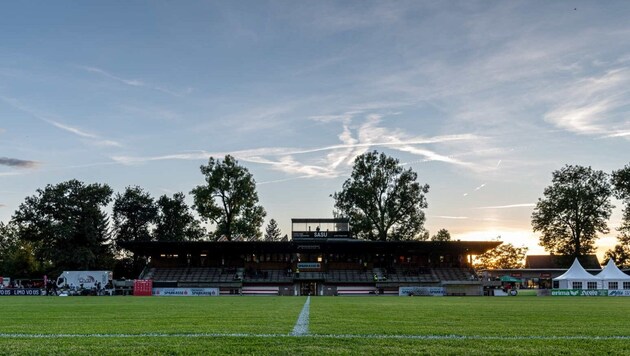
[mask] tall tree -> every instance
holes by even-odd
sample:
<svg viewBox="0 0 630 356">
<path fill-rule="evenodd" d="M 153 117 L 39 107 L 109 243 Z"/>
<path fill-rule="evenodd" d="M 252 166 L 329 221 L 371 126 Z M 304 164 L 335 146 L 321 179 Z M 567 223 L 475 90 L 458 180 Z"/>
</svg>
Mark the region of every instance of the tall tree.
<svg viewBox="0 0 630 356">
<path fill-rule="evenodd" d="M 49 185 L 43 189 L 37 189 L 37 194 L 26 198 L 14 214 L 13 221 L 18 225 L 19 238 L 32 243 L 33 251 L 37 259 L 40 263 L 53 265 L 57 270 L 68 269 L 84 270 L 98 268 L 108 268 L 112 260 L 113 252 L 111 248 L 107 214 L 102 210 L 111 200 L 112 190 L 108 185 L 94 184 L 87 185 L 77 180 L 71 180 L 54 185 Z"/>
<path fill-rule="evenodd" d="M 272 218 L 269 222 L 265 230 L 264 239 L 266 241 L 280 241 L 281 239 L 281 231 L 278 226 L 276 220 Z"/>
<path fill-rule="evenodd" d="M 191 191 L 194 198 L 194 207 L 200 216 L 215 224 L 216 228 L 214 234 L 216 239 L 224 235 L 229 241 L 238 236 L 250 240 L 258 239 L 261 235 L 260 229 L 266 215 L 264 208 L 258 204 L 258 197 L 255 180 L 249 171 L 243 167 L 230 155 L 226 155 L 223 161 L 210 158 L 208 164 L 200 167 L 202 173 L 205 177 L 206 184 L 198 186 Z"/>
<path fill-rule="evenodd" d="M 621 225 L 618 230 L 630 235 L 630 163 L 623 168 L 613 172 L 611 178 L 614 189 L 613 192 L 615 197 L 621 200 L 624 205 L 622 221 Z"/>
<path fill-rule="evenodd" d="M 434 241 L 449 241 L 451 240 L 451 236 L 447 229 L 440 229 L 437 233 L 437 234 L 431 237 L 431 240 Z"/>
<path fill-rule="evenodd" d="M 577 257 L 594 252 L 594 242 L 597 237 L 597 233 L 608 233 L 607 221 L 612 213 L 612 206 L 610 202 L 611 188 L 607 174 L 602 171 L 596 171 L 589 167 L 568 165 L 552 173 L 552 185 L 544 189 L 544 198 L 539 198 L 532 215 L 532 221 L 533 231 L 541 231 L 540 244 L 550 253 Z"/>
<path fill-rule="evenodd" d="M 616 229 L 620 232 L 617 237 L 618 243 L 613 249 L 606 252 L 606 263 L 608 259 L 612 258 L 618 266 L 625 268 L 630 268 L 630 164 L 623 168 L 612 173 L 611 179 L 614 190 L 613 189 L 614 196 L 622 201 L 624 205 L 621 225 Z"/>
<path fill-rule="evenodd" d="M 174 194 L 172 199 L 165 195 L 161 196 L 157 202 L 158 212 L 154 234 L 157 241 L 192 241 L 201 239 L 205 234 L 204 230 L 197 219 L 193 215 L 189 207 L 184 201 L 185 197 L 183 193 L 179 192 Z"/>
<path fill-rule="evenodd" d="M 140 241 L 151 241 L 151 228 L 157 217 L 158 210 L 153 198 L 139 186 L 131 186 L 126 188 L 123 194 L 118 193 L 114 200 L 113 209 L 114 231 L 117 242 Z"/>
<path fill-rule="evenodd" d="M 475 267 L 478 269 L 516 269 L 524 267 L 524 259 L 528 249 L 527 247 L 516 247 L 512 244 L 508 243 L 503 243 L 495 248 L 477 257 L 475 261 Z"/>
<path fill-rule="evenodd" d="M 401 166 L 398 159 L 374 151 L 358 156 L 355 160 L 350 178 L 345 181 L 341 191 L 333 194 L 337 214 L 350 218 L 354 234 L 359 238 L 371 240 L 406 240 L 419 239 L 426 235 L 422 235 L 425 215 L 422 209 L 428 208 L 425 196 L 429 189 L 428 185 L 422 185 L 417 182 L 417 174 L 410 169 L 404 170 Z"/>
</svg>

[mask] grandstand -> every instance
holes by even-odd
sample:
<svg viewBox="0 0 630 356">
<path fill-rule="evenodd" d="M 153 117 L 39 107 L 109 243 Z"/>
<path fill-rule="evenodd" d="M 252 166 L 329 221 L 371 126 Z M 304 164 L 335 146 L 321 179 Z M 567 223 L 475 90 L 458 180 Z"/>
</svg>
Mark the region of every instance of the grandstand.
<svg viewBox="0 0 630 356">
<path fill-rule="evenodd" d="M 470 265 L 472 255 L 477 255 L 497 246 L 501 242 L 481 241 L 452 241 L 446 242 L 424 241 L 369 241 L 353 239 L 348 229 L 347 219 L 293 219 L 294 225 L 303 228 L 297 231 L 293 230 L 291 241 L 272 241 L 127 242 L 122 246 L 149 262 L 139 278 L 153 280 L 154 287 L 182 287 L 218 288 L 221 294 L 258 295 L 262 294 L 285 295 L 319 295 L 398 294 L 400 287 L 445 287 L 446 294 L 461 295 L 482 295 L 483 288 Z"/>
</svg>

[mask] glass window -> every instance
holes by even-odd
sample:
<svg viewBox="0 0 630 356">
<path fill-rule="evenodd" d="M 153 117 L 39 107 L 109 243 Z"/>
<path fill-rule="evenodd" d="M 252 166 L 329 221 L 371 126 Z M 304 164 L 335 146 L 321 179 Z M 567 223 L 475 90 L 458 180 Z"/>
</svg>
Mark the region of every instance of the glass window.
<svg viewBox="0 0 630 356">
<path fill-rule="evenodd" d="M 628 290 L 630 290 L 630 282 L 623 282 L 623 289 Z"/>
<path fill-rule="evenodd" d="M 559 289 L 559 281 L 553 281 L 553 288 L 555 289 Z"/>
<path fill-rule="evenodd" d="M 587 282 L 587 289 L 597 289 L 597 282 Z"/>
<path fill-rule="evenodd" d="M 618 282 L 608 282 L 608 289 L 618 289 Z"/>
<path fill-rule="evenodd" d="M 582 282 L 572 282 L 572 289 L 582 289 Z"/>
</svg>

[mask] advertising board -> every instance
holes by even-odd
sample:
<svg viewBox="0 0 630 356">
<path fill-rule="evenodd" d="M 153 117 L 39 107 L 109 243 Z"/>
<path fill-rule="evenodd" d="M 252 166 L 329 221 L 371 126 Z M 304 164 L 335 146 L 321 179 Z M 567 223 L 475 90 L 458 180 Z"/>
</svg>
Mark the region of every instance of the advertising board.
<svg viewBox="0 0 630 356">
<path fill-rule="evenodd" d="M 133 295 L 136 296 L 151 296 L 152 294 L 152 285 L 153 281 L 151 280 L 134 280 Z"/>
<path fill-rule="evenodd" d="M 555 289 L 550 292 L 552 296 L 609 296 L 608 290 L 602 289 L 584 289 L 586 290 L 580 289 Z"/>
<path fill-rule="evenodd" d="M 189 297 L 206 296 L 219 296 L 219 288 L 153 288 L 153 296 L 185 296 Z"/>
<path fill-rule="evenodd" d="M 38 289 L 34 289 L 14 288 L 3 288 L 5 289 L 0 289 L 0 296 L 39 296 L 43 295 L 42 290 Z"/>
<path fill-rule="evenodd" d="M 630 290 L 608 290 L 608 296 L 617 296 L 630 297 Z"/>
<path fill-rule="evenodd" d="M 442 287 L 432 287 L 410 286 L 405 286 L 403 287 L 399 287 L 399 296 L 445 296 L 445 289 Z"/>
</svg>

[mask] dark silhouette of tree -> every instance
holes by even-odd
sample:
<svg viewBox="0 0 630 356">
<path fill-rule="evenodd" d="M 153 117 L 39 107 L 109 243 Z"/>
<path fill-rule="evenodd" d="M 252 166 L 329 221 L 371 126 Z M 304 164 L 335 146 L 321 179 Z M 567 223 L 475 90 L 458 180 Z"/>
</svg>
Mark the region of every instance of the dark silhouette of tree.
<svg viewBox="0 0 630 356">
<path fill-rule="evenodd" d="M 171 199 L 165 195 L 161 196 L 157 201 L 158 213 L 154 234 L 156 241 L 192 241 L 201 239 L 205 235 L 205 231 L 201 226 L 199 222 L 193 215 L 190 209 L 184 200 L 185 198 L 184 193 L 175 193 Z"/>
<path fill-rule="evenodd" d="M 151 234 L 151 228 L 157 217 L 158 210 L 153 198 L 139 186 L 126 187 L 124 194 L 118 193 L 114 199 L 113 210 L 114 231 L 116 242 L 143 241 L 149 241 L 152 239 Z"/>
<path fill-rule="evenodd" d="M 39 277 L 44 273 L 40 262 L 35 259 L 33 251 L 32 243 L 19 239 L 17 227 L 10 221 L 7 225 L 0 221 L 0 275 L 6 276 L 29 277 Z"/>
<path fill-rule="evenodd" d="M 266 241 L 280 241 L 281 239 L 281 232 L 279 228 L 275 219 L 271 219 L 268 224 L 265 230 L 264 239 Z"/>
<path fill-rule="evenodd" d="M 437 234 L 431 237 L 431 241 L 449 241 L 451 240 L 451 236 L 447 229 L 440 229 L 437 233 Z"/>
<path fill-rule="evenodd" d="M 335 201 L 336 215 L 348 217 L 352 223 L 353 233 L 359 238 L 371 240 L 409 240 L 422 238 L 423 226 L 425 219 L 425 215 L 422 209 L 428 208 L 425 196 L 429 189 L 429 185 L 422 185 L 417 182 L 417 174 L 410 169 L 404 170 L 397 159 L 387 156 L 383 153 L 375 151 L 358 156 L 355 160 L 351 177 L 345 181 L 340 192 L 335 192 L 332 196 Z"/>
<path fill-rule="evenodd" d="M 544 189 L 544 198 L 540 198 L 537 203 L 532 215 L 532 221 L 533 231 L 541 231 L 540 243 L 549 253 L 577 257 L 592 253 L 594 249 L 594 241 L 597 237 L 597 233 L 608 233 L 607 221 L 611 215 L 612 207 L 610 202 L 611 188 L 607 174 L 601 171 L 596 171 L 588 167 L 568 165 L 552 173 L 552 184 Z"/>
<path fill-rule="evenodd" d="M 483 254 L 476 257 L 475 266 L 478 269 L 516 269 L 524 267 L 524 259 L 528 249 L 527 247 L 516 247 L 509 243 L 504 243 L 490 250 Z"/>
<path fill-rule="evenodd" d="M 603 264 L 607 264 L 609 259 L 613 259 L 618 268 L 630 268 L 630 235 L 626 234 L 623 234 L 617 237 L 619 243 L 613 247 L 615 248 L 608 250 L 605 254 Z"/>
<path fill-rule="evenodd" d="M 630 164 L 623 168 L 612 173 L 611 178 L 614 196 L 622 201 L 624 205 L 621 225 L 616 229 L 620 232 L 617 237 L 618 243 L 612 250 L 608 250 L 605 255 L 605 262 L 607 263 L 608 259 L 612 258 L 615 262 L 617 266 L 624 268 L 630 268 Z"/>
<path fill-rule="evenodd" d="M 43 189 L 38 189 L 37 194 L 26 198 L 15 213 L 12 220 L 17 224 L 19 239 L 31 243 L 35 257 L 39 263 L 53 266 L 58 270 L 83 270 L 99 268 L 108 268 L 113 260 L 113 251 L 108 230 L 108 219 L 106 213 L 102 210 L 111 200 L 112 190 L 108 185 L 94 184 L 87 185 L 77 180 L 72 180 L 54 185 L 49 185 Z"/>
<path fill-rule="evenodd" d="M 266 215 L 264 208 L 258 204 L 259 200 L 257 195 L 255 181 L 247 169 L 239 165 L 237 161 L 230 155 L 226 155 L 223 161 L 210 158 L 208 164 L 200 167 L 202 173 L 205 177 L 206 184 L 198 186 L 191 191 L 194 198 L 194 207 L 201 217 L 215 224 L 216 228 L 214 235 L 216 239 L 225 236 L 228 240 L 238 237 L 248 240 L 257 240 L 261 235 L 260 229 Z"/>
</svg>

